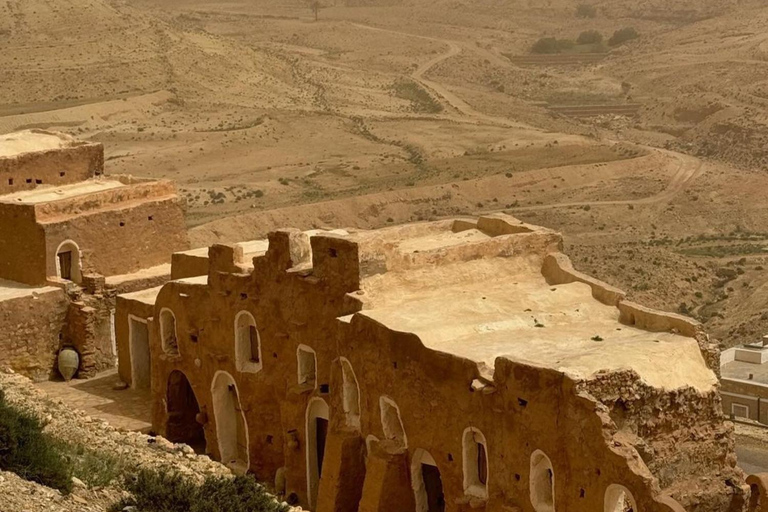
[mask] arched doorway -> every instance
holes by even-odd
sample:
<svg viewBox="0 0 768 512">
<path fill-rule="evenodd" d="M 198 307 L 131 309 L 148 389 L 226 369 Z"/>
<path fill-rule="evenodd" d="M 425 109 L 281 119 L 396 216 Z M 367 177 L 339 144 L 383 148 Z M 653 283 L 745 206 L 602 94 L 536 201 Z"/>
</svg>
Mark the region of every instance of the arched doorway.
<svg viewBox="0 0 768 512">
<path fill-rule="evenodd" d="M 416 512 L 444 512 L 445 508 L 445 500 L 440 472 L 434 459 L 428 452 L 422 449 L 417 449 L 413 455 L 411 467 L 411 481 L 415 496 Z"/>
<path fill-rule="evenodd" d="M 325 444 L 328 432 L 329 416 L 329 407 L 323 399 L 315 397 L 310 400 L 307 408 L 305 437 L 307 474 L 307 491 L 310 509 L 314 509 L 316 503 L 320 477 L 321 477 L 325 450 Z"/>
<path fill-rule="evenodd" d="M 236 384 L 232 376 L 228 372 L 218 371 L 214 377 L 211 390 L 217 438 L 221 461 L 237 474 L 245 474 L 249 467 L 249 447 L 247 425 L 242 409 Z"/>
<path fill-rule="evenodd" d="M 66 240 L 60 244 L 56 251 L 56 266 L 57 276 L 62 279 L 72 281 L 79 284 L 82 281 L 81 266 L 81 255 L 79 247 L 73 240 Z"/>
<path fill-rule="evenodd" d="M 166 408 L 168 415 L 168 420 L 166 428 L 166 438 L 171 442 L 188 444 L 198 453 L 204 453 L 206 446 L 205 436 L 203 427 L 197 420 L 197 415 L 200 411 L 199 405 L 192 388 L 186 376 L 180 371 L 174 369 L 169 376 L 167 385 L 166 400 Z"/>
<path fill-rule="evenodd" d="M 633 496 L 629 490 L 623 486 L 616 484 L 612 484 L 606 489 L 604 507 L 604 512 L 638 512 L 636 504 Z"/>
</svg>

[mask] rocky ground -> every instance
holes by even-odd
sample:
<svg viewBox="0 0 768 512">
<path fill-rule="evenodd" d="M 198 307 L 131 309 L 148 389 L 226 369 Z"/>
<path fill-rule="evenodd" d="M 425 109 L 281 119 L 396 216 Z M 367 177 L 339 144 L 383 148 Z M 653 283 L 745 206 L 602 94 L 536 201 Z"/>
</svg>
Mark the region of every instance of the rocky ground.
<svg viewBox="0 0 768 512">
<path fill-rule="evenodd" d="M 61 401 L 51 399 L 43 392 L 35 388 L 29 379 L 7 370 L 0 371 L 0 389 L 4 392 L 9 403 L 35 414 L 46 422 L 45 431 L 56 439 L 84 446 L 96 453 L 102 453 L 119 461 L 119 469 L 114 480 L 103 486 L 92 486 L 73 478 L 74 488 L 72 493 L 65 496 L 58 491 L 20 478 L 14 473 L 0 472 L 0 512 L 90 512 L 103 511 L 125 496 L 120 484 L 123 475 L 131 473 L 141 468 L 171 470 L 200 481 L 209 476 L 231 476 L 229 469 L 204 455 L 196 455 L 188 445 L 174 444 L 163 438 L 115 429 L 106 422 L 89 417 L 81 411 L 73 409 Z"/>
</svg>

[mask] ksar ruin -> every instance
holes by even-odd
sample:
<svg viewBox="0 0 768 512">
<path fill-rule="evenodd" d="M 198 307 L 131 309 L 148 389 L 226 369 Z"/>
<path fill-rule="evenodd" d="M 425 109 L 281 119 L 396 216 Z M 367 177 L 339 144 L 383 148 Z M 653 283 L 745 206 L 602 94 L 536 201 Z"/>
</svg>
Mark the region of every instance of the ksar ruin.
<svg viewBox="0 0 768 512">
<path fill-rule="evenodd" d="M 234 473 L 254 475 L 287 501 L 318 512 L 514 512 L 594 511 L 615 512 L 698 512 L 766 510 L 766 475 L 746 476 L 737 468 L 732 424 L 725 420 L 719 388 L 720 352 L 699 323 L 685 316 L 657 311 L 626 300 L 624 292 L 575 270 L 562 248 L 561 235 L 503 214 L 415 223 L 373 230 L 345 229 L 275 230 L 265 239 L 189 250 L 180 203 L 172 183 L 103 174 L 103 148 L 55 133 L 31 131 L 3 136 L 0 242 L 3 246 L 0 363 L 40 381 L 56 374 L 55 359 L 61 348 L 72 347 L 80 354 L 80 378 L 117 365 L 122 382 L 151 396 L 153 430 L 174 443 L 183 443 L 226 464 Z"/>
</svg>

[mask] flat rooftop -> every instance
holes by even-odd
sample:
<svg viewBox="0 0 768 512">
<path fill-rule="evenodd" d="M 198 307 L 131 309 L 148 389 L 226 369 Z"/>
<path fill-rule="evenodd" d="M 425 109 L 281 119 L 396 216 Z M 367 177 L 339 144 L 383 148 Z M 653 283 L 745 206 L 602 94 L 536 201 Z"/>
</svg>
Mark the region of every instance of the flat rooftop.
<svg viewBox="0 0 768 512">
<path fill-rule="evenodd" d="M 0 135 L 0 157 L 12 157 L 27 153 L 31 153 L 77 146 L 84 144 L 73 137 L 60 133 L 52 133 L 39 130 L 26 130 L 22 131 Z"/>
<path fill-rule="evenodd" d="M 54 292 L 60 290 L 60 288 L 49 286 L 36 287 L 12 281 L 0 279 L 0 301 L 13 299 L 17 298 L 37 295 L 45 293 Z"/>
<path fill-rule="evenodd" d="M 154 306 L 156 302 L 157 297 L 162 289 L 163 285 L 155 287 L 130 293 L 120 294 L 120 297 L 126 299 L 143 303 L 147 305 Z"/>
<path fill-rule="evenodd" d="M 709 390 L 716 382 L 716 376 L 706 365 L 695 339 L 669 333 L 646 331 L 619 323 L 619 309 L 595 301 L 588 285 L 581 283 L 549 286 L 541 273 L 540 259 L 523 255 L 514 258 L 498 257 L 379 274 L 365 279 L 362 285 L 366 299 L 365 309 L 359 313 L 398 331 L 415 333 L 428 348 L 466 358 L 493 368 L 497 357 L 557 370 L 579 378 L 588 378 L 602 371 L 635 370 L 648 385 L 668 389 L 691 386 L 700 390 Z M 458 239 L 475 240 L 483 235 L 470 231 L 401 241 L 400 251 L 410 251 L 454 244 Z"/>
<path fill-rule="evenodd" d="M 731 361 L 721 366 L 721 377 L 744 380 L 748 380 L 751 373 L 753 376 L 753 381 L 761 384 L 768 384 L 768 363 L 763 364 L 759 364 L 740 361 Z"/>
<path fill-rule="evenodd" d="M 102 191 L 124 187 L 127 187 L 122 181 L 100 178 L 95 178 L 84 181 L 67 185 L 55 186 L 39 186 L 34 189 L 19 192 L 0 196 L 0 202 L 4 203 L 27 204 L 38 204 L 76 197 Z"/>
</svg>

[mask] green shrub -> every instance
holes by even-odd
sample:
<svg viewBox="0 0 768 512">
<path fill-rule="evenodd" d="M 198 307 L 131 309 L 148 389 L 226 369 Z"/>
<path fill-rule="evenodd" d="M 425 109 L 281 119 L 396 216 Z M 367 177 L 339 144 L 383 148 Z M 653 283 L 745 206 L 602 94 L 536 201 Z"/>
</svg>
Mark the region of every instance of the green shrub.
<svg viewBox="0 0 768 512">
<path fill-rule="evenodd" d="M 437 113 L 443 110 L 442 104 L 436 100 L 423 88 L 417 83 L 411 80 L 405 79 L 396 81 L 391 87 L 396 97 L 409 101 L 411 104 L 411 110 L 418 113 Z"/>
<path fill-rule="evenodd" d="M 638 33 L 634 27 L 626 27 L 619 30 L 615 31 L 612 37 L 608 41 L 608 46 L 617 46 L 625 42 L 639 37 Z"/>
<path fill-rule="evenodd" d="M 595 30 L 589 30 L 581 33 L 578 37 L 576 42 L 580 45 L 587 44 L 598 44 L 602 42 L 603 38 L 602 34 Z"/>
<path fill-rule="evenodd" d="M 60 451 L 57 442 L 42 432 L 43 426 L 40 420 L 31 414 L 21 411 L 7 403 L 4 393 L 0 389 L 0 469 L 12 472 L 27 480 L 33 481 L 59 490 L 64 493 L 69 493 L 72 488 L 72 465 Z"/>
<path fill-rule="evenodd" d="M 582 18 L 595 18 L 597 15 L 597 9 L 595 6 L 587 4 L 581 4 L 577 6 L 576 12 L 576 16 Z"/>
<path fill-rule="evenodd" d="M 123 499 L 110 507 L 110 511 L 117 512 L 128 506 L 135 506 L 139 512 L 284 512 L 288 509 L 277 502 L 267 493 L 264 487 L 251 477 L 245 476 L 230 478 L 208 476 L 201 485 L 197 485 L 179 474 L 166 471 L 145 470 L 140 471 L 137 476 L 126 478 L 125 486 L 131 497 Z"/>
<path fill-rule="evenodd" d="M 540 54 L 555 54 L 572 48 L 576 45 L 573 41 L 565 39 L 557 39 L 552 37 L 540 38 L 532 47 L 530 52 Z"/>
</svg>

